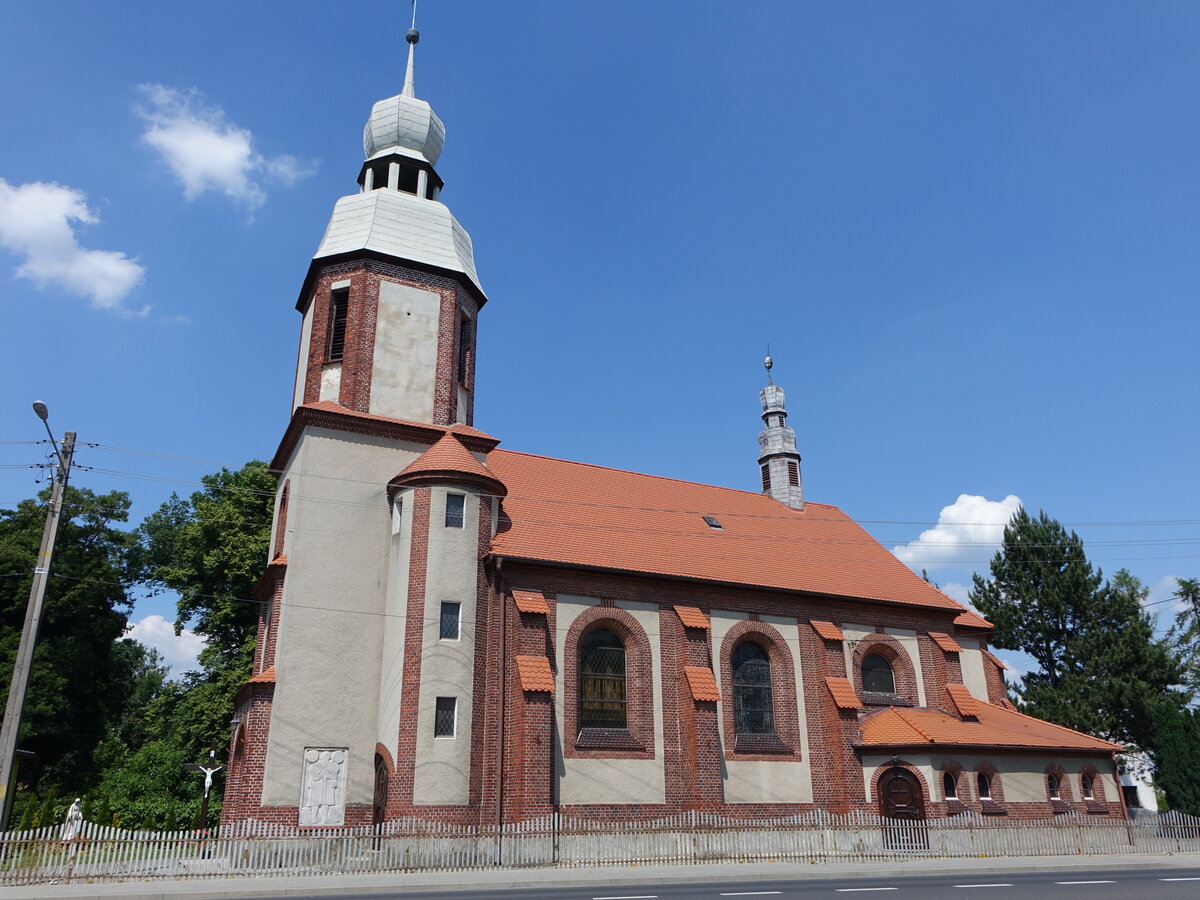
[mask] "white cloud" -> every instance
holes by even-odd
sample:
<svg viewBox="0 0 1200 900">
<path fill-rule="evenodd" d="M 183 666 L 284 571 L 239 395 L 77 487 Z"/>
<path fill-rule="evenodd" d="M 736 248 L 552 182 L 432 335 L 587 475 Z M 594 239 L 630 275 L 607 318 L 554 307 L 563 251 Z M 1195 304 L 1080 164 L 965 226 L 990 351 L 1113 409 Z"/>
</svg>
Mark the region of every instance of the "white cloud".
<svg viewBox="0 0 1200 900">
<path fill-rule="evenodd" d="M 991 501 L 980 495 L 961 494 L 954 503 L 941 509 L 936 527 L 922 531 L 915 541 L 893 548 L 894 555 L 913 568 L 923 567 L 930 568 L 981 559 L 993 552 L 1001 543 L 1004 527 L 1021 505 L 1020 497 L 1009 495 L 1000 501 Z"/>
<path fill-rule="evenodd" d="M 1178 588 L 1178 576 L 1169 575 L 1162 578 L 1149 587 L 1149 594 L 1143 605 L 1152 610 L 1173 615 L 1181 610 L 1185 604 L 1173 596 Z"/>
<path fill-rule="evenodd" d="M 176 674 L 198 669 L 197 656 L 204 647 L 203 638 L 186 628 L 178 635 L 174 634 L 174 625 L 159 614 L 149 614 L 129 627 L 125 635 L 159 651 L 165 661 Z"/>
<path fill-rule="evenodd" d="M 956 582 L 952 582 L 939 586 L 942 592 L 958 602 L 964 605 L 970 606 L 969 597 L 970 586 Z"/>
<path fill-rule="evenodd" d="M 124 299 L 143 280 L 145 269 L 122 252 L 85 249 L 78 244 L 76 224 L 89 225 L 99 222 L 98 214 L 88 206 L 86 195 L 79 190 L 55 183 L 32 182 L 14 187 L 0 177 L 0 246 L 23 258 L 16 275 L 29 279 L 40 287 L 57 286 L 77 295 L 87 297 L 95 308 L 121 310 Z M 148 310 L 147 306 L 139 312 L 144 315 Z"/>
<path fill-rule="evenodd" d="M 135 110 L 147 124 L 141 139 L 160 153 L 163 159 L 182 184 L 185 197 L 189 201 L 210 190 L 219 192 L 252 211 L 266 201 L 266 194 L 260 182 L 265 179 L 290 186 L 312 175 L 316 165 L 287 154 L 267 159 L 255 151 L 252 132 L 228 122 L 222 108 L 208 102 L 198 90 L 181 91 L 159 84 L 145 84 L 138 87 L 146 103 Z"/>
</svg>

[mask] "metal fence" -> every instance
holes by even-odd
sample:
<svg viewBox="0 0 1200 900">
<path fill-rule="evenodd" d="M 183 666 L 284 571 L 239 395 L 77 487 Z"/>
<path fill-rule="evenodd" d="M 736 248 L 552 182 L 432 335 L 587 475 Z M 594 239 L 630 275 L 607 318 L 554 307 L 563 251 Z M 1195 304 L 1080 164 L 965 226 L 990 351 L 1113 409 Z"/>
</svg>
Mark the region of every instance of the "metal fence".
<svg viewBox="0 0 1200 900">
<path fill-rule="evenodd" d="M 748 821 L 694 811 L 636 823 L 600 822 L 559 814 L 499 827 L 459 826 L 405 819 L 366 828 L 312 830 L 247 821 L 208 833 L 133 831 L 84 823 L 76 840 L 62 841 L 60 827 L 0 834 L 0 886 L 51 882 L 197 878 L 217 876 L 283 876 L 536 866 L 589 867 L 605 865 L 855 861 L 961 857 L 1200 852 L 1200 818 L 1174 813 L 1139 815 L 1129 820 L 1067 815 L 1048 820 L 1015 821 L 971 814 L 922 822 L 901 822 L 859 812 L 842 816 L 816 811 L 796 816 Z"/>
</svg>

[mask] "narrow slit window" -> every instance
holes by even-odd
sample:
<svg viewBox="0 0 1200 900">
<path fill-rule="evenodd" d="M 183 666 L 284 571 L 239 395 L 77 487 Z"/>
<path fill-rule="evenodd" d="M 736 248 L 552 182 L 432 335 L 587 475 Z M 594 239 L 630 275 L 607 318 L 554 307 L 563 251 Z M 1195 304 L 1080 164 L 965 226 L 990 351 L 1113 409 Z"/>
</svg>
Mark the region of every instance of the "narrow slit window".
<svg viewBox="0 0 1200 900">
<path fill-rule="evenodd" d="M 799 477 L 798 463 L 790 460 L 787 463 L 789 483 L 792 486 L 799 486 L 800 482 Z"/>
<path fill-rule="evenodd" d="M 1081 780 L 1083 799 L 1090 800 L 1094 799 L 1094 788 L 1093 779 L 1090 774 L 1084 774 Z"/>
<path fill-rule="evenodd" d="M 1054 774 L 1049 774 L 1047 777 L 1047 786 L 1049 798 L 1053 800 L 1061 800 L 1059 780 Z"/>
<path fill-rule="evenodd" d="M 769 491 L 771 485 L 770 482 L 770 477 L 769 464 L 763 464 L 761 467 L 762 487 L 763 491 Z"/>
<path fill-rule="evenodd" d="M 344 288 L 332 292 L 330 300 L 330 319 L 328 352 L 327 357 L 329 361 L 339 361 L 343 359 L 348 309 L 348 289 Z"/>
<path fill-rule="evenodd" d="M 460 638 L 461 603 L 455 602 L 443 602 L 441 606 L 440 627 L 439 639 L 456 640 Z"/>
<path fill-rule="evenodd" d="M 978 795 L 980 800 L 986 800 L 991 799 L 991 780 L 986 773 L 980 772 L 977 776 L 977 783 Z"/>
<path fill-rule="evenodd" d="M 943 776 L 943 787 L 945 799 L 957 799 L 957 785 L 954 773 L 950 772 L 945 772 Z"/>
<path fill-rule="evenodd" d="M 458 354 L 457 363 L 457 377 L 460 384 L 466 384 L 468 380 L 472 337 L 472 321 L 464 316 L 460 321 Z"/>
<path fill-rule="evenodd" d="M 456 732 L 456 697 L 436 697 L 434 732 L 434 737 L 454 737 Z"/>
<path fill-rule="evenodd" d="M 464 514 L 465 496 L 461 494 L 447 494 L 446 498 L 445 521 L 445 527 L 450 528 L 460 528 L 464 527 Z"/>
</svg>

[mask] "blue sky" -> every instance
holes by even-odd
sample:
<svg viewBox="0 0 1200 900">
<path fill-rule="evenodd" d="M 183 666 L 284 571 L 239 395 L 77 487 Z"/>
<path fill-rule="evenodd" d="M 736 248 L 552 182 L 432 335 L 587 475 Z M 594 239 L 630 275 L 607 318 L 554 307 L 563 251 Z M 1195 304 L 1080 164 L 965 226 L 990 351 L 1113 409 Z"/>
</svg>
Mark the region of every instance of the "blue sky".
<svg viewBox="0 0 1200 900">
<path fill-rule="evenodd" d="M 1058 3 L 550 2 L 423 0 L 416 89 L 447 123 L 443 199 L 473 236 L 479 273 L 491 300 L 480 320 L 476 424 L 515 449 L 754 490 L 761 359 L 769 342 L 798 434 L 807 497 L 839 505 L 893 547 L 959 597 L 972 569 L 985 568 L 1013 498 L 1075 526 L 1106 573 L 1125 565 L 1165 599 L 1170 577 L 1200 573 L 1200 489 L 1196 475 L 1200 236 L 1200 7 L 1188 2 Z M 238 464 L 271 456 L 288 418 L 298 332 L 297 291 L 337 197 L 355 190 L 363 123 L 373 103 L 402 84 L 408 3 L 353 8 L 312 2 L 170 4 L 12 4 L 0 37 L 0 287 L 7 337 L 0 442 L 42 438 L 29 401 L 46 400 L 56 429 L 102 445 Z M 138 520 L 176 490 L 187 493 L 208 465 L 85 447 L 79 463 L 128 474 L 75 473 L 77 484 L 130 491 Z M 0 506 L 35 491 L 33 470 L 0 468 Z M 40 462 L 43 447 L 0 443 L 0 467 Z M 133 618 L 173 615 L 162 599 L 140 603 Z"/>
</svg>

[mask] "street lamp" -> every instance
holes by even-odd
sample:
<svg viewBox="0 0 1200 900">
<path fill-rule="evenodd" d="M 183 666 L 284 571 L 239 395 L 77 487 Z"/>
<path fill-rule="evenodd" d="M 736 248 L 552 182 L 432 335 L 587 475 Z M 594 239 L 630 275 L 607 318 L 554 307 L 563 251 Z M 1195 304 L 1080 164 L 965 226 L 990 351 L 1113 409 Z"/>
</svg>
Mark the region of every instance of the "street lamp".
<svg viewBox="0 0 1200 900">
<path fill-rule="evenodd" d="M 20 643 L 15 661 L 7 699 L 3 724 L 0 728 L 0 830 L 6 829 L 12 805 L 12 790 L 15 772 L 16 746 L 19 734 L 38 631 L 40 627 L 46 590 L 76 438 L 75 432 L 65 432 L 61 450 L 48 426 L 48 408 L 44 402 L 34 401 L 33 409 L 45 426 L 58 461 L 52 486 L 51 498 L 44 526 L 40 550 L 33 571 L 33 579 Z"/>
</svg>

